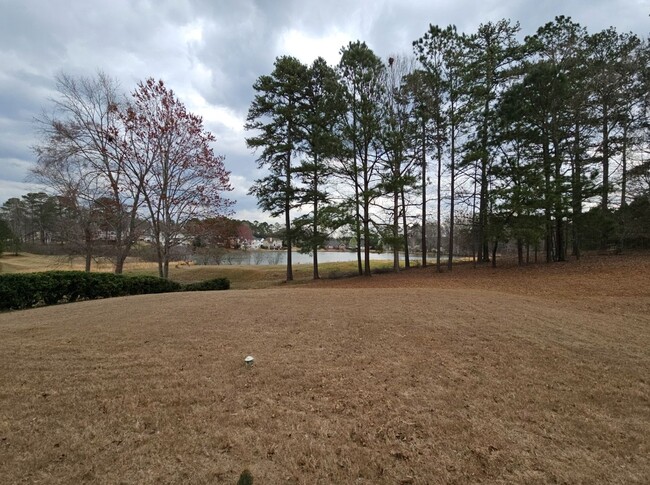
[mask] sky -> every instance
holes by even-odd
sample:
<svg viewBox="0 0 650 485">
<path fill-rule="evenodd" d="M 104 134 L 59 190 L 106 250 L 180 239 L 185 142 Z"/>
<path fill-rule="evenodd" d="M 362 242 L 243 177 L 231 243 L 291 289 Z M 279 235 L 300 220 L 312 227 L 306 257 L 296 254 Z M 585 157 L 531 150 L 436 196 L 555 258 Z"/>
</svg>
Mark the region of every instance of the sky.
<svg viewBox="0 0 650 485">
<path fill-rule="evenodd" d="M 558 15 L 567 15 L 593 33 L 613 25 L 619 32 L 633 32 L 645 38 L 650 31 L 650 0 L 356 0 L 0 0 L 0 203 L 42 188 L 26 180 L 36 158 L 31 148 L 40 140 L 34 119 L 50 109 L 55 95 L 55 77 L 60 73 L 90 77 L 101 71 L 118 80 L 126 94 L 134 89 L 138 81 L 151 77 L 164 80 L 191 112 L 202 116 L 205 128 L 216 136 L 215 153 L 224 155 L 234 189 L 228 196 L 235 201 L 234 218 L 252 220 L 270 220 L 256 205 L 255 198 L 246 194 L 255 179 L 263 175 L 256 165 L 256 154 L 246 149 L 244 123 L 254 92 L 251 86 L 259 76 L 271 73 L 276 56 L 291 55 L 308 64 L 319 56 L 336 65 L 340 49 L 352 41 L 363 40 L 381 57 L 411 53 L 411 44 L 428 30 L 429 24 L 444 26 L 455 23 L 459 32 L 473 33 L 481 23 L 507 18 L 521 23 L 521 39 Z"/>
</svg>

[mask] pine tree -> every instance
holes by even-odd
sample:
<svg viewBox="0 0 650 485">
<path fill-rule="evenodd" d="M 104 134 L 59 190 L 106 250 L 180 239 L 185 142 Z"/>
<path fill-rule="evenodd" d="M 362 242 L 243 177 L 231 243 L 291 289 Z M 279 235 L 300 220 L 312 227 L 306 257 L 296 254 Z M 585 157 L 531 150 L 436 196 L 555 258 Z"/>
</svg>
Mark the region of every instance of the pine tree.
<svg viewBox="0 0 650 485">
<path fill-rule="evenodd" d="M 523 66 L 523 77 L 520 84 L 514 87 L 508 94 L 519 104 L 519 112 L 525 128 L 520 133 L 530 155 L 538 163 L 537 168 L 543 175 L 543 206 L 545 225 L 546 262 L 565 259 L 565 223 L 569 213 L 568 194 L 569 180 L 566 175 L 572 146 L 571 139 L 575 121 L 572 116 L 570 103 L 571 95 L 570 70 L 578 51 L 572 47 L 578 46 L 579 26 L 564 17 L 560 17 L 540 28 L 534 36 L 527 37 L 525 47 L 529 55 Z"/>
<path fill-rule="evenodd" d="M 349 159 L 343 161 L 342 171 L 353 186 L 355 199 L 355 235 L 358 241 L 363 240 L 364 255 L 363 272 L 364 276 L 370 276 L 371 216 L 371 203 L 380 195 L 378 181 L 379 158 L 376 150 L 381 124 L 382 79 L 384 67 L 383 63 L 364 42 L 356 41 L 348 44 L 341 52 L 341 58 L 338 68 L 346 93 L 348 112 L 344 134 Z M 359 244 L 358 253 L 358 268 L 361 275 L 361 253 Z"/>
<path fill-rule="evenodd" d="M 293 180 L 294 172 L 292 157 L 304 149 L 303 144 L 305 137 L 303 125 L 304 107 L 304 94 L 309 81 L 308 68 L 294 57 L 283 56 L 276 59 L 273 72 L 269 75 L 262 75 L 253 85 L 256 95 L 250 107 L 245 128 L 258 133 L 246 140 L 248 148 L 263 150 L 258 159 L 258 167 L 269 170 L 269 175 L 256 181 L 249 193 L 257 197 L 259 207 L 275 216 L 284 215 L 285 225 L 284 237 L 287 248 L 287 258 L 286 281 L 293 281 L 292 260 L 291 256 L 293 235 L 290 210 L 298 204 L 297 191 Z"/>
<path fill-rule="evenodd" d="M 428 75 L 425 81 L 429 86 L 428 91 L 430 116 L 436 111 L 439 121 L 438 125 L 443 125 L 445 137 L 437 137 L 438 143 L 442 143 L 442 152 L 450 154 L 448 163 L 450 192 L 449 201 L 449 239 L 447 269 L 451 271 L 453 258 L 457 163 L 459 151 L 459 140 L 462 128 L 465 123 L 467 94 L 468 89 L 466 65 L 468 64 L 467 39 L 465 35 L 459 35 L 455 26 L 451 25 L 443 29 L 438 26 L 431 25 L 423 37 L 414 42 L 414 50 Z"/>
<path fill-rule="evenodd" d="M 495 109 L 499 98 L 512 78 L 513 69 L 520 56 L 520 48 L 515 36 L 519 30 L 519 23 L 512 24 L 507 19 L 494 23 L 481 24 L 476 33 L 467 38 L 468 70 L 467 78 L 472 110 L 471 123 L 476 134 L 471 138 L 465 163 L 473 162 L 478 164 L 479 202 L 478 228 L 479 234 L 478 261 L 483 262 L 489 261 L 488 233 L 489 217 L 489 192 L 492 164 L 494 160 L 495 147 L 493 143 L 495 124 Z"/>
<path fill-rule="evenodd" d="M 399 271 L 400 257 L 400 249 L 404 249 L 405 267 L 410 267 L 410 260 L 409 256 L 406 194 L 415 186 L 416 178 L 413 173 L 415 164 L 418 160 L 415 143 L 417 127 L 417 121 L 414 117 L 415 104 L 409 93 L 409 80 L 414 68 L 412 59 L 401 56 L 391 56 L 388 60 L 388 66 L 385 72 L 385 84 L 382 117 L 382 127 L 380 135 L 380 144 L 382 148 L 383 178 L 382 187 L 384 192 L 392 197 L 392 206 L 390 211 L 391 223 L 390 235 L 387 240 L 393 248 L 393 271 Z M 400 223 L 402 228 L 402 234 L 400 234 Z"/>
<path fill-rule="evenodd" d="M 328 235 L 342 224 L 345 219 L 338 208 L 331 203 L 331 194 L 325 187 L 333 173 L 332 159 L 341 152 L 340 141 L 336 127 L 345 109 L 342 87 L 339 83 L 336 73 L 322 58 L 317 58 L 308 69 L 308 81 L 304 94 L 303 110 L 300 122 L 304 132 L 304 158 L 296 171 L 303 186 L 299 193 L 299 204 L 312 208 L 311 212 L 294 221 L 301 244 L 301 249 L 312 253 L 313 263 L 313 279 L 319 279 L 318 262 L 318 248 L 323 245 Z"/>
</svg>

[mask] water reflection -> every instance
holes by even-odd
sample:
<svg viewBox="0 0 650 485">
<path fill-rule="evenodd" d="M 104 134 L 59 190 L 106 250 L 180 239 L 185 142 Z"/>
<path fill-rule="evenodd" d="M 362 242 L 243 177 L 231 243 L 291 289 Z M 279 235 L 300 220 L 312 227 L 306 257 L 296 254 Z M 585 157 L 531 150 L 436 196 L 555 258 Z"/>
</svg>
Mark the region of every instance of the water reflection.
<svg viewBox="0 0 650 485">
<path fill-rule="evenodd" d="M 210 264 L 243 265 L 282 265 L 286 264 L 287 255 L 286 251 L 260 250 L 250 250 L 248 251 L 231 251 L 220 254 L 206 255 L 196 255 L 192 258 L 197 265 Z M 357 261 L 357 253 L 348 251 L 323 251 L 318 253 L 318 263 L 340 262 Z M 292 260 L 293 264 L 311 264 L 313 260 L 312 255 L 293 251 L 292 254 Z M 382 253 L 370 253 L 370 260 L 392 260 L 394 255 L 390 252 Z M 400 259 L 404 259 L 404 255 L 400 253 Z"/>
</svg>

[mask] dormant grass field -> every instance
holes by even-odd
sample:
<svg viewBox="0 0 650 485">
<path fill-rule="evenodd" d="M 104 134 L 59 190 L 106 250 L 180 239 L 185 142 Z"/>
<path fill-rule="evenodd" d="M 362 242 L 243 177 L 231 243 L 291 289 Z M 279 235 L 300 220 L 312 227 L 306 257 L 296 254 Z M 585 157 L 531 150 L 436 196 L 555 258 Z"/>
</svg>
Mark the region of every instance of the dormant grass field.
<svg viewBox="0 0 650 485">
<path fill-rule="evenodd" d="M 282 285 L 286 275 L 286 266 L 262 265 L 196 265 L 173 261 L 170 265 L 170 278 L 183 283 L 190 283 L 218 277 L 230 278 L 233 289 L 267 288 Z M 32 272 L 54 270 L 84 270 L 84 259 L 79 257 L 51 256 L 23 253 L 16 256 L 6 253 L 0 260 L 0 273 Z M 320 265 L 322 277 L 327 279 L 344 277 L 356 272 L 357 262 L 341 262 L 339 263 L 328 263 Z M 125 274 L 135 274 L 158 275 L 157 264 L 128 258 L 124 267 Z M 303 283 L 312 279 L 313 275 L 312 265 L 298 264 L 293 266 L 295 283 Z M 109 272 L 113 270 L 113 264 L 107 260 L 93 260 L 91 271 Z M 392 261 L 373 261 L 373 270 L 385 270 L 392 267 Z"/>
<path fill-rule="evenodd" d="M 588 257 L 579 262 L 524 267 L 476 268 L 467 263 L 441 275 L 428 268 L 362 278 L 330 280 L 239 291 L 151 295 L 71 304 L 0 314 L 0 483 L 236 483 L 240 473 L 249 468 L 257 484 L 294 483 L 428 484 L 433 483 L 647 483 L 650 470 L 650 259 L 647 255 Z M 247 369 L 243 359 L 250 353 L 256 364 Z M 174 274 L 202 270 L 174 268 Z"/>
</svg>

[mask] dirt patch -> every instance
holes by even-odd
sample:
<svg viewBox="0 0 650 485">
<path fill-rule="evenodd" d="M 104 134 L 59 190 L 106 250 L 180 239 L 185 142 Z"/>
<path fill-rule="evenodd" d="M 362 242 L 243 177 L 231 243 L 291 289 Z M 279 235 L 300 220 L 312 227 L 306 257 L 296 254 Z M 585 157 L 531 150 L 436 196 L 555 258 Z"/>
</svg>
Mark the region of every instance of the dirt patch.
<svg viewBox="0 0 650 485">
<path fill-rule="evenodd" d="M 431 269 L 412 270 L 401 274 L 318 282 L 307 287 L 131 297 L 0 314 L 0 483 L 235 483 L 243 468 L 250 468 L 256 483 L 645 483 L 650 473 L 650 328 L 647 259 L 612 259 L 529 268 L 455 268 L 452 273 L 437 274 Z M 248 369 L 243 360 L 250 353 L 256 364 Z"/>
</svg>

